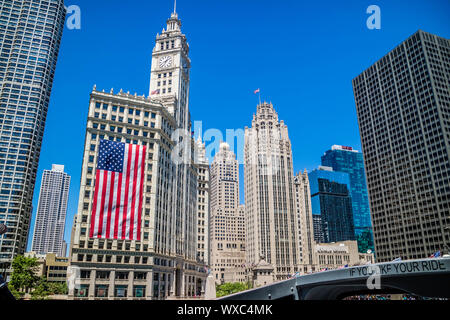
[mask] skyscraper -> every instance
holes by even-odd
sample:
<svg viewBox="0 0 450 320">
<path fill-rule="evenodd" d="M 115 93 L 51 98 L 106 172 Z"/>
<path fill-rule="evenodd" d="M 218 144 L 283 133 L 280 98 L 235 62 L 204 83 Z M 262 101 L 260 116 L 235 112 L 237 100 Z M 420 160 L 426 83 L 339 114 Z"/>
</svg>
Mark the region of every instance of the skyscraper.
<svg viewBox="0 0 450 320">
<path fill-rule="evenodd" d="M 244 165 L 246 232 L 246 255 L 247 263 L 257 264 L 262 258 L 275 267 L 274 272 L 277 280 L 286 279 L 299 270 L 299 251 L 298 228 L 295 206 L 294 178 L 291 145 L 288 134 L 288 130 L 283 120 L 279 121 L 278 115 L 271 104 L 263 103 L 257 106 L 257 111 L 253 118 L 251 128 L 245 127 Z"/>
<path fill-rule="evenodd" d="M 180 297 L 198 296 L 202 293 L 206 278 L 205 264 L 198 260 L 198 211 L 197 207 L 198 191 L 198 167 L 194 164 L 195 148 L 190 132 L 186 135 L 191 126 L 188 106 L 189 66 L 181 64 L 181 59 L 188 61 L 186 37 L 181 33 L 177 12 L 173 12 L 167 23 L 167 29 L 157 36 L 151 69 L 151 86 L 161 87 L 160 91 L 152 92 L 150 97 L 134 95 L 121 91 L 115 94 L 112 90 L 108 93 L 98 91 L 95 87 L 91 94 L 87 124 L 78 213 L 70 253 L 71 265 L 80 267 L 81 287 L 69 293 L 70 298 L 91 299 L 162 299 L 175 296 Z M 143 203 L 141 219 L 140 240 L 126 240 L 113 238 L 101 239 L 89 237 L 88 229 L 90 224 L 96 180 L 96 166 L 100 142 L 106 140 L 146 147 L 143 192 Z"/>
<path fill-rule="evenodd" d="M 329 167 L 320 166 L 318 169 L 314 170 L 309 174 L 314 225 L 315 241 L 321 243 L 326 243 L 350 240 L 355 240 L 352 209 L 352 205 L 350 193 L 350 179 L 348 173 L 339 172 L 335 172 Z"/>
<path fill-rule="evenodd" d="M 6 223 L 9 232 L 0 239 L 0 262 L 10 262 L 14 256 L 25 253 L 32 212 L 32 200 L 42 141 L 52 85 L 65 19 L 65 11 L 63 0 L 0 0 L 0 96 L 1 100 L 0 113 L 0 223 Z"/>
<path fill-rule="evenodd" d="M 54 165 L 51 170 L 44 170 L 41 185 L 35 223 L 32 246 L 32 250 L 38 254 L 56 253 L 59 256 L 65 256 L 64 234 L 70 183 L 70 176 L 64 172 L 64 165 Z"/>
<path fill-rule="evenodd" d="M 352 206 L 354 227 L 356 240 L 358 241 L 358 250 L 364 253 L 369 250 L 374 251 L 371 219 L 370 212 L 364 164 L 363 154 L 351 147 L 335 145 L 321 157 L 322 166 L 327 166 L 333 168 L 333 171 L 341 172 L 345 172 L 349 174 L 350 182 L 350 193 L 352 200 Z"/>
<path fill-rule="evenodd" d="M 398 257 L 405 259 L 423 258 L 439 250 L 444 250 L 450 239 L 449 233 L 444 229 L 450 225 L 450 121 L 450 84 L 449 80 L 450 70 L 450 40 L 433 35 L 419 30 L 353 80 L 353 86 L 365 164 L 374 233 L 375 247 L 378 261 L 388 261 Z"/>
<path fill-rule="evenodd" d="M 245 222 L 244 209 L 239 202 L 239 165 L 235 155 L 227 143 L 221 143 L 219 151 L 215 156 L 211 166 L 211 207 L 210 230 L 211 256 L 211 268 L 217 284 L 228 282 L 245 282 Z"/>
</svg>

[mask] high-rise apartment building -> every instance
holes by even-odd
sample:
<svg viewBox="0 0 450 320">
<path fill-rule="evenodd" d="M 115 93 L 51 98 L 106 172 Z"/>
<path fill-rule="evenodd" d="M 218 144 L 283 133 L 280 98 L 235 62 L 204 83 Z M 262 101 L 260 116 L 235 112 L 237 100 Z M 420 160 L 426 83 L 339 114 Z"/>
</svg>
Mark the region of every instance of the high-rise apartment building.
<svg viewBox="0 0 450 320">
<path fill-rule="evenodd" d="M 211 252 L 211 268 L 217 283 L 240 282 L 245 282 L 246 278 L 245 269 L 245 224 L 244 207 L 239 204 L 239 165 L 235 155 L 227 143 L 221 143 L 219 151 L 215 156 L 211 165 L 210 178 L 211 190 L 210 194 L 211 200 L 210 234 Z"/>
<path fill-rule="evenodd" d="M 363 154 L 351 147 L 335 145 L 321 157 L 322 166 L 332 167 L 334 171 L 341 172 L 345 172 L 349 174 L 350 184 L 350 193 L 352 200 L 352 206 L 355 235 L 358 245 L 358 250 L 364 254 L 369 250 L 374 251 L 371 219 L 364 164 Z"/>
<path fill-rule="evenodd" d="M 65 11 L 63 0 L 0 0 L 0 7 L 0 121 L 0 223 L 6 223 L 9 232 L 0 239 L 0 262 L 10 263 L 15 255 L 25 254 L 32 211 L 32 201 L 44 129 L 59 49 L 65 18 Z"/>
<path fill-rule="evenodd" d="M 291 146 L 287 127 L 282 119 L 280 122 L 272 104 L 264 103 L 257 105 L 257 111 L 253 118 L 251 128 L 245 127 L 244 165 L 246 232 L 246 255 L 247 263 L 256 264 L 263 258 L 275 268 L 274 273 L 277 280 L 286 279 L 299 270 L 299 250 L 298 225 L 295 204 L 294 178 Z"/>
<path fill-rule="evenodd" d="M 189 65 L 182 64 L 182 59 L 188 62 L 188 47 L 185 36 L 180 31 L 181 24 L 175 11 L 167 22 L 167 29 L 157 36 L 151 71 L 151 93 L 149 97 L 133 95 L 121 91 L 117 94 L 100 92 L 94 88 L 90 101 L 82 173 L 79 204 L 70 255 L 72 266 L 78 266 L 81 271 L 81 287 L 69 293 L 69 297 L 86 299 L 164 299 L 170 296 L 185 297 L 202 295 L 206 278 L 205 264 L 198 261 L 198 241 L 197 237 L 198 219 L 197 201 L 198 195 L 198 171 L 194 161 L 195 148 L 193 139 L 184 133 L 191 127 L 188 105 L 189 79 Z M 88 237 L 94 193 L 96 166 L 100 141 L 107 140 L 129 144 L 146 146 L 143 192 L 143 202 L 140 240 L 101 239 Z M 153 86 L 160 87 L 154 93 Z"/>
<path fill-rule="evenodd" d="M 210 169 L 208 159 L 206 158 L 205 143 L 202 143 L 200 136 L 196 142 L 196 155 L 195 162 L 198 168 L 198 191 L 197 204 L 198 220 L 197 224 L 198 226 L 197 231 L 198 249 L 197 256 L 200 261 L 209 266 L 210 264 L 209 220 L 210 214 L 210 207 L 209 203 L 210 195 Z"/>
<path fill-rule="evenodd" d="M 53 165 L 51 170 L 44 170 L 41 185 L 37 210 L 33 237 L 32 246 L 32 251 L 38 254 L 54 253 L 61 257 L 65 255 L 66 248 L 64 241 L 64 234 L 70 183 L 70 176 L 64 172 L 64 165 Z"/>
<path fill-rule="evenodd" d="M 365 164 L 374 234 L 376 256 L 378 261 L 388 261 L 398 257 L 403 259 L 424 258 L 439 250 L 444 250 L 450 241 L 450 235 L 446 229 L 450 224 L 450 44 L 450 40 L 419 30 L 353 80 L 353 85 Z"/>
<path fill-rule="evenodd" d="M 311 267 L 315 264 L 314 249 L 315 242 L 314 239 L 314 234 L 313 219 L 311 203 L 311 194 L 308 174 L 305 169 L 304 173 L 298 173 L 294 178 L 294 186 L 296 201 L 296 211 L 298 223 L 299 252 L 300 264 L 303 264 L 303 269 L 299 272 L 307 273 L 308 271 L 312 271 Z"/>
<path fill-rule="evenodd" d="M 314 170 L 309 174 L 312 209 L 315 241 L 319 243 L 326 243 L 351 240 L 355 240 L 352 207 L 352 200 L 350 194 L 350 179 L 348 174 L 343 172 L 335 172 L 329 167 L 320 166 L 318 169 Z"/>
</svg>

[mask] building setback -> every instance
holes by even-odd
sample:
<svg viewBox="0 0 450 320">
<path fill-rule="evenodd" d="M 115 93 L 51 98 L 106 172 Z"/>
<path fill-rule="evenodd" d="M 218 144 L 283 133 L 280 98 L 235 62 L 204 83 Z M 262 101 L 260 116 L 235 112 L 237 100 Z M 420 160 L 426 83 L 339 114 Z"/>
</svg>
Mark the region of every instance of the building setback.
<svg viewBox="0 0 450 320">
<path fill-rule="evenodd" d="M 274 273 L 277 280 L 287 279 L 299 270 L 299 253 L 298 225 L 295 207 L 294 179 L 291 144 L 289 139 L 287 127 L 282 120 L 278 121 L 278 116 L 272 104 L 263 103 L 258 105 L 256 115 L 254 115 L 251 128 L 245 127 L 244 165 L 246 232 L 246 257 L 247 263 L 256 265 L 262 258 L 274 267 Z"/>
<path fill-rule="evenodd" d="M 61 257 L 66 256 L 66 249 L 64 239 L 64 234 L 70 183 L 70 176 L 64 172 L 64 165 L 52 165 L 52 170 L 44 170 L 41 185 L 37 210 L 32 245 L 32 251 L 41 254 L 54 253 Z"/>
<path fill-rule="evenodd" d="M 369 250 L 374 251 L 372 227 L 367 188 L 363 155 L 362 153 L 350 147 L 335 145 L 321 157 L 322 166 L 327 166 L 333 168 L 333 171 L 341 172 L 345 172 L 349 174 L 350 184 L 350 193 L 352 200 L 352 206 L 354 227 L 356 240 L 358 241 L 358 251 L 365 253 Z"/>
<path fill-rule="evenodd" d="M 313 170 L 309 175 L 311 193 L 312 209 L 315 231 L 314 229 L 315 241 L 319 243 L 326 243 L 350 240 L 355 240 L 352 207 L 352 200 L 349 192 L 350 188 L 350 181 L 348 173 L 339 172 L 335 172 L 329 167 L 320 166 L 317 170 Z"/>
<path fill-rule="evenodd" d="M 65 19 L 65 10 L 63 0 L 34 1 L 16 0 L 0 0 L 0 41 L 1 45 L 0 64 L 0 169 L 0 223 L 5 223 L 8 227 L 8 233 L 0 238 L 0 262 L 8 265 L 16 255 L 25 254 L 32 211 L 32 200 L 50 96 Z M 8 269 L 8 274 L 12 271 Z"/>
<path fill-rule="evenodd" d="M 353 80 L 353 86 L 366 171 L 375 242 L 375 249 L 378 261 L 388 261 L 398 257 L 405 259 L 424 258 L 439 250 L 444 250 L 450 241 L 448 229 L 450 225 L 450 54 L 450 40 L 419 30 Z"/>
</svg>

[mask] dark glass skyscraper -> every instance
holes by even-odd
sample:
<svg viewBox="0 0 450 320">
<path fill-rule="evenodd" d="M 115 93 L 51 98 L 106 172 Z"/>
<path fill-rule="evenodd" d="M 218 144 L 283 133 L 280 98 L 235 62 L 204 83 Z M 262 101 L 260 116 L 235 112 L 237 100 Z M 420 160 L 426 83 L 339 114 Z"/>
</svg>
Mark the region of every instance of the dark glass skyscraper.
<svg viewBox="0 0 450 320">
<path fill-rule="evenodd" d="M 8 227 L 8 232 L 0 240 L 0 262 L 9 263 L 14 256 L 25 253 L 32 211 L 32 200 L 39 158 L 52 85 L 65 18 L 65 10 L 63 0 L 0 0 L 0 161 L 0 223 L 5 223 Z"/>
<path fill-rule="evenodd" d="M 450 225 L 450 40 L 419 30 L 353 80 L 353 86 L 364 157 L 374 234 L 375 246 L 378 261 L 388 261 L 398 257 L 405 259 L 425 258 L 439 250 L 444 251 L 450 241 L 449 233 L 447 229 Z"/>
<path fill-rule="evenodd" d="M 350 194 L 350 179 L 348 173 L 339 172 L 335 172 L 329 167 L 319 167 L 319 170 L 314 170 L 309 174 L 311 194 L 311 200 L 315 241 L 326 243 L 350 240 L 355 240 L 354 227 L 352 209 L 352 200 Z"/>
<path fill-rule="evenodd" d="M 358 251 L 364 253 L 368 250 L 374 250 L 369 203 L 364 166 L 363 154 L 349 147 L 335 145 L 323 155 L 321 159 L 322 166 L 327 166 L 333 168 L 333 171 L 344 172 L 349 173 L 350 185 L 350 193 L 352 200 L 352 206 L 354 227 L 356 240 L 358 241 Z"/>
</svg>

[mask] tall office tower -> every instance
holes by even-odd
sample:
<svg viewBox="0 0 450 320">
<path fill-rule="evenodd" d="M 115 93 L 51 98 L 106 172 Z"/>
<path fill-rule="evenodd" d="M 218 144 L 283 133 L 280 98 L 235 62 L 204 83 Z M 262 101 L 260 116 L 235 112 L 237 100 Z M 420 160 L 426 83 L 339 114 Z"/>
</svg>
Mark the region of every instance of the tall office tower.
<svg viewBox="0 0 450 320">
<path fill-rule="evenodd" d="M 25 254 L 32 211 L 32 200 L 45 123 L 53 80 L 65 18 L 65 11 L 63 0 L 50 0 L 46 1 L 32 0 L 0 0 L 0 100 L 0 223 L 6 223 L 9 232 L 0 239 L 0 261 L 9 264 L 15 255 Z"/>
<path fill-rule="evenodd" d="M 189 64 L 187 39 L 181 32 L 177 13 L 173 12 L 165 30 L 156 39 L 151 69 L 150 94 L 148 98 L 122 93 L 117 94 L 92 91 L 88 119 L 77 226 L 71 252 L 71 264 L 81 267 L 82 287 L 70 293 L 70 297 L 96 299 L 137 298 L 164 299 L 170 296 L 185 297 L 202 295 L 206 278 L 205 265 L 197 260 L 197 227 L 198 167 L 194 164 L 195 148 L 190 132 L 191 126 L 188 105 L 189 79 Z M 95 163 L 98 152 L 98 146 L 103 139 L 130 144 L 147 145 L 147 158 L 145 162 L 144 202 L 141 225 L 141 240 L 91 239 L 87 233 L 92 207 Z"/>
<path fill-rule="evenodd" d="M 174 131 L 172 139 L 177 142 L 176 150 L 171 157 L 174 161 L 173 184 L 176 189 L 169 200 L 175 219 L 177 255 L 183 255 L 188 252 L 190 256 L 197 255 L 197 181 L 196 168 L 192 165 L 194 161 L 194 154 L 191 142 L 191 123 L 189 107 L 190 62 L 189 55 L 189 45 L 185 36 L 181 31 L 181 23 L 175 10 L 167 21 L 167 28 L 162 30 L 162 33 L 156 35 L 156 44 L 153 50 L 150 85 L 150 97 L 163 104 L 175 120 L 177 130 Z M 179 264 L 183 264 L 180 259 Z"/>
<path fill-rule="evenodd" d="M 54 253 L 63 257 L 63 249 L 65 255 L 64 240 L 64 234 L 68 199 L 70 182 L 70 176 L 64 172 L 64 166 L 52 164 L 52 170 L 44 170 L 42 178 L 34 230 L 32 246 L 32 251 L 41 254 Z"/>
<path fill-rule="evenodd" d="M 205 145 L 199 137 L 196 141 L 196 153 L 195 162 L 198 168 L 198 196 L 197 201 L 198 221 L 197 225 L 198 225 L 197 231 L 198 249 L 197 256 L 200 261 L 207 265 L 210 265 L 209 257 L 210 257 L 209 234 L 209 227 L 210 207 L 209 203 L 210 193 L 210 171 L 208 159 L 206 158 Z"/>
<path fill-rule="evenodd" d="M 315 262 L 315 258 L 313 253 L 315 244 L 314 237 L 313 218 L 312 213 L 310 188 L 308 175 L 305 169 L 304 173 L 298 173 L 294 178 L 294 186 L 296 201 L 296 211 L 298 223 L 300 262 L 303 266 L 303 272 L 306 273 L 310 271 L 315 271 L 312 269 Z"/>
<path fill-rule="evenodd" d="M 350 194 L 350 179 L 348 174 L 343 172 L 335 172 L 329 167 L 320 166 L 318 169 L 312 171 L 309 175 L 313 219 L 315 238 L 316 242 L 322 243 L 326 243 L 351 240 L 355 240 L 352 206 L 352 200 Z"/>
<path fill-rule="evenodd" d="M 272 105 L 265 102 L 257 106 L 257 112 L 253 117 L 252 128 L 245 128 L 244 164 L 245 178 L 245 192 L 246 232 L 246 255 L 247 263 L 257 264 L 262 257 L 275 268 L 274 273 L 277 280 L 286 279 L 299 270 L 299 252 L 298 225 L 295 206 L 294 178 L 291 145 L 288 134 L 288 130 L 283 120 L 279 121 L 278 116 Z"/>
<path fill-rule="evenodd" d="M 211 167 L 211 191 L 210 195 L 211 199 L 210 237 L 211 249 L 211 268 L 215 277 L 216 283 L 237 282 L 245 282 L 245 224 L 243 207 L 239 203 L 239 165 L 234 154 L 227 143 L 221 143 L 219 151 L 214 158 Z"/>
<path fill-rule="evenodd" d="M 450 225 L 450 98 L 450 40 L 433 35 L 419 30 L 353 80 L 353 85 L 363 150 L 374 233 L 375 249 L 378 261 L 388 261 L 398 257 L 405 259 L 424 258 L 439 250 L 444 251 L 450 240 L 448 229 Z"/>
<path fill-rule="evenodd" d="M 374 251 L 371 219 L 364 164 L 363 154 L 351 147 L 335 145 L 321 157 L 322 166 L 327 166 L 333 168 L 333 171 L 341 172 L 345 172 L 349 174 L 350 182 L 350 194 L 352 198 L 352 206 L 354 227 L 356 240 L 358 241 L 358 250 L 364 254 L 369 250 Z"/>
</svg>

